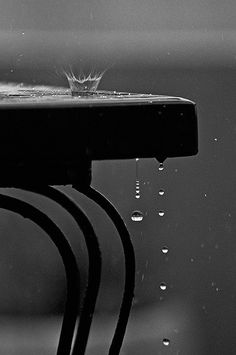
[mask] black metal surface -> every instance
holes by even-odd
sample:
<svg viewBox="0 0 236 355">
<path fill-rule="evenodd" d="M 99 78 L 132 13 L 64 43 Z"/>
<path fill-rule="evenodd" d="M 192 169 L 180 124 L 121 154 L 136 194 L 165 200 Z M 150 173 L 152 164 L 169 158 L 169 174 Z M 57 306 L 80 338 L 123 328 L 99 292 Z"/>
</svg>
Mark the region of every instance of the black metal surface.
<svg viewBox="0 0 236 355">
<path fill-rule="evenodd" d="M 57 248 L 62 258 L 66 272 L 67 284 L 67 297 L 59 342 L 57 351 L 57 355 L 69 355 L 71 348 L 74 330 L 78 311 L 79 293 L 79 273 L 75 257 L 70 245 L 65 237 L 58 227 L 43 213 L 36 208 L 25 202 L 12 197 L 0 194 L 0 207 L 19 214 L 22 216 L 31 220 L 42 228 L 49 236 Z"/>
<path fill-rule="evenodd" d="M 79 179 L 89 184 L 90 175 L 89 175 L 91 160 L 146 158 L 156 157 L 160 162 L 169 157 L 187 156 L 196 154 L 198 150 L 197 119 L 194 102 L 176 97 L 108 92 L 100 92 L 84 97 L 71 97 L 66 90 L 53 92 L 27 91 L 22 88 L 20 93 L 0 94 L 0 164 L 2 172 L 0 179 L 0 185 L 5 186 L 10 182 L 14 183 L 15 178 L 33 183 L 42 182 L 52 185 L 73 183 Z"/>
<path fill-rule="evenodd" d="M 83 355 L 85 352 L 94 311 L 100 283 L 101 275 L 102 262 L 98 239 L 90 222 L 84 211 L 74 202 L 72 198 L 68 196 L 63 192 L 52 187 L 39 185 L 40 186 L 21 186 L 19 188 L 39 194 L 47 197 L 58 203 L 61 206 L 73 217 L 81 230 L 84 236 L 87 248 L 89 261 L 88 279 L 86 292 L 83 303 L 77 328 L 75 334 L 74 347 L 73 345 L 72 355 Z M 79 305 L 79 298 L 78 303 Z"/>
<path fill-rule="evenodd" d="M 86 188 L 81 188 L 79 185 L 72 186 L 80 192 L 84 194 L 95 202 L 105 211 L 110 218 L 114 224 L 120 236 L 123 248 L 125 261 L 125 283 L 123 297 L 118 320 L 114 335 L 112 341 L 109 351 L 109 355 L 118 355 L 122 346 L 123 341 L 132 305 L 134 295 L 135 281 L 135 256 L 134 249 L 132 243 L 131 238 L 123 220 L 115 208 L 108 199 L 99 192 L 94 189 L 90 187 Z"/>
</svg>

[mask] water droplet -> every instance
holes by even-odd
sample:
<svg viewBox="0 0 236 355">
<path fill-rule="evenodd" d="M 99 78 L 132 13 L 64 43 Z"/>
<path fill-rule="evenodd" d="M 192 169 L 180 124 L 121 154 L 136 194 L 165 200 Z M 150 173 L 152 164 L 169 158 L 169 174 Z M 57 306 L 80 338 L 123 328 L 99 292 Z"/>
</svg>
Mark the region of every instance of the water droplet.
<svg viewBox="0 0 236 355">
<path fill-rule="evenodd" d="M 165 254 L 167 254 L 169 251 L 168 247 L 166 246 L 165 245 L 162 249 L 162 252 Z"/>
<path fill-rule="evenodd" d="M 159 195 L 162 196 L 164 195 L 165 191 L 162 189 L 159 190 Z"/>
<path fill-rule="evenodd" d="M 163 341 L 163 345 L 168 346 L 169 346 L 170 342 L 170 340 L 166 338 L 164 338 Z"/>
<path fill-rule="evenodd" d="M 159 216 L 162 217 L 164 216 L 165 212 L 161 210 L 161 211 L 158 212 Z"/>
<path fill-rule="evenodd" d="M 166 284 L 162 282 L 160 285 L 160 289 L 162 290 L 166 290 L 167 289 L 167 285 Z"/>
<path fill-rule="evenodd" d="M 138 199 L 140 198 L 140 196 L 139 192 L 136 191 L 135 198 Z"/>
<path fill-rule="evenodd" d="M 136 222 L 139 222 L 143 220 L 143 215 L 141 211 L 134 211 L 131 216 L 131 219 Z"/>
<path fill-rule="evenodd" d="M 164 169 L 164 165 L 165 164 L 161 163 L 160 162 L 158 170 L 161 171 L 165 170 Z"/>
</svg>

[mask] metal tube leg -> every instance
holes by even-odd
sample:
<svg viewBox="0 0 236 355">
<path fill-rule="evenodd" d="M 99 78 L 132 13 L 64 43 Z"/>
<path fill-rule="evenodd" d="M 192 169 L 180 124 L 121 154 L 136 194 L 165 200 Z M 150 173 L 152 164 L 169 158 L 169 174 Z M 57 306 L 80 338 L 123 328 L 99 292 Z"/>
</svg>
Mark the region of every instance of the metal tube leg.
<svg viewBox="0 0 236 355">
<path fill-rule="evenodd" d="M 125 284 L 122 303 L 116 328 L 109 351 L 109 355 L 118 355 L 120 351 L 124 337 L 132 305 L 134 295 L 135 281 L 135 255 L 134 250 L 129 233 L 126 227 L 124 222 L 118 212 L 108 199 L 99 192 L 91 187 L 73 185 L 74 188 L 98 204 L 102 208 L 104 209 L 107 214 L 113 222 L 119 233 L 123 247 L 125 260 Z"/>
<path fill-rule="evenodd" d="M 82 355 L 85 353 L 90 330 L 92 320 L 98 294 L 100 284 L 102 263 L 101 254 L 98 239 L 90 222 L 84 211 L 74 202 L 72 198 L 68 196 L 63 192 L 49 186 L 43 186 L 31 186 L 21 187 L 25 190 L 40 194 L 49 198 L 56 202 L 69 212 L 76 222 L 79 227 L 83 232 L 88 252 L 89 262 L 89 267 L 88 280 L 86 292 L 78 326 L 76 331 L 74 344 L 72 352 L 72 355 Z"/>
<path fill-rule="evenodd" d="M 76 260 L 70 245 L 64 235 L 52 220 L 45 214 L 29 204 L 16 198 L 0 194 L 0 207 L 19 214 L 22 216 L 31 220 L 42 228 L 49 236 L 57 248 L 62 258 L 65 268 L 67 283 L 67 298 L 58 347 L 57 351 L 57 355 L 69 355 L 70 353 L 77 313 L 79 294 L 79 272 L 77 266 Z"/>
</svg>

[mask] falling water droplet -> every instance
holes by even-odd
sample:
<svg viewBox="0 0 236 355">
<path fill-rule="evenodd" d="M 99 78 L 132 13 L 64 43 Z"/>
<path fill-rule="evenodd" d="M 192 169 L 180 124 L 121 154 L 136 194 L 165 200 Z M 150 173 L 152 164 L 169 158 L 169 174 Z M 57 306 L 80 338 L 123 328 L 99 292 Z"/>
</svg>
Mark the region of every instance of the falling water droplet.
<svg viewBox="0 0 236 355">
<path fill-rule="evenodd" d="M 165 212 L 161 210 L 158 212 L 158 214 L 161 218 L 162 217 L 164 216 Z"/>
<path fill-rule="evenodd" d="M 136 191 L 135 198 L 138 199 L 140 198 L 140 194 L 139 191 Z"/>
<path fill-rule="evenodd" d="M 162 249 L 162 252 L 165 254 L 167 254 L 169 251 L 168 247 L 166 246 L 165 245 Z"/>
<path fill-rule="evenodd" d="M 159 190 L 159 195 L 162 196 L 164 195 L 165 191 L 162 189 Z"/>
<path fill-rule="evenodd" d="M 158 170 L 161 171 L 165 170 L 164 169 L 164 165 L 165 164 L 161 163 L 160 162 Z"/>
<path fill-rule="evenodd" d="M 160 285 L 160 289 L 162 290 L 166 290 L 167 289 L 167 285 L 166 284 L 162 282 Z"/>
<path fill-rule="evenodd" d="M 134 211 L 131 216 L 132 221 L 138 222 L 142 221 L 144 217 L 143 218 L 143 213 L 140 211 Z"/>
<path fill-rule="evenodd" d="M 166 338 L 164 338 L 163 341 L 163 345 L 168 346 L 169 346 L 170 342 L 170 340 Z"/>
</svg>

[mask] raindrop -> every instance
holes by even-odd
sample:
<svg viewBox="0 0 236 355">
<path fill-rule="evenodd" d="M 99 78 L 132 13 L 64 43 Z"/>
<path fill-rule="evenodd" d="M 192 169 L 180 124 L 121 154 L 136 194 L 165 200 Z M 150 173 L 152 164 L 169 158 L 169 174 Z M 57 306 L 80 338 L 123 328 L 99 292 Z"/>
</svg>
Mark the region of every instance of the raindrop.
<svg viewBox="0 0 236 355">
<path fill-rule="evenodd" d="M 165 191 L 162 189 L 159 190 L 159 195 L 162 196 L 164 195 Z"/>
<path fill-rule="evenodd" d="M 170 340 L 166 338 L 164 338 L 163 341 L 163 345 L 168 346 L 169 346 L 170 342 Z"/>
<path fill-rule="evenodd" d="M 169 251 L 168 247 L 166 246 L 165 245 L 162 249 L 162 252 L 165 254 L 167 254 Z"/>
<path fill-rule="evenodd" d="M 140 211 L 134 211 L 131 216 L 132 221 L 139 222 L 143 220 L 143 213 Z"/>
<path fill-rule="evenodd" d="M 166 290 L 167 287 L 165 283 L 161 283 L 160 286 L 161 291 L 162 290 Z"/>
<path fill-rule="evenodd" d="M 161 211 L 158 212 L 159 216 L 162 217 L 164 216 L 165 212 L 161 210 Z"/>
<path fill-rule="evenodd" d="M 161 163 L 160 162 L 158 170 L 161 171 L 165 170 L 164 169 L 164 165 L 165 164 Z"/>
</svg>

